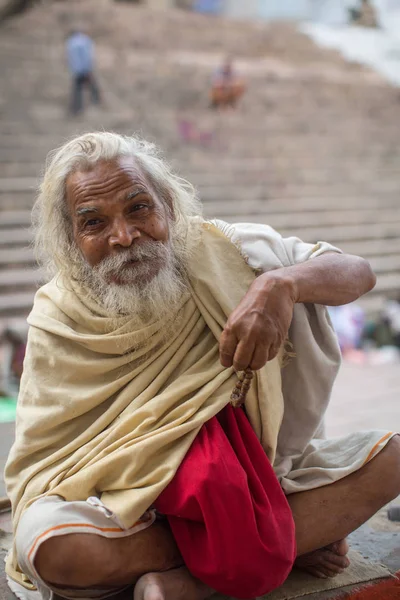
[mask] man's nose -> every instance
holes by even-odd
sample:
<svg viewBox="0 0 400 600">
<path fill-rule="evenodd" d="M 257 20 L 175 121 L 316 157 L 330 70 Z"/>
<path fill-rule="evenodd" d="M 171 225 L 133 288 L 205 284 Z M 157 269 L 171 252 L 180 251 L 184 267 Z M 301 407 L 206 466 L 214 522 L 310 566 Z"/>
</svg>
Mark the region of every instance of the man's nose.
<svg viewBox="0 0 400 600">
<path fill-rule="evenodd" d="M 117 246 L 126 247 L 130 247 L 135 239 L 140 237 L 140 232 L 134 225 L 123 220 L 118 220 L 113 223 L 112 229 L 111 233 L 109 237 L 109 245 L 113 247 Z"/>
</svg>

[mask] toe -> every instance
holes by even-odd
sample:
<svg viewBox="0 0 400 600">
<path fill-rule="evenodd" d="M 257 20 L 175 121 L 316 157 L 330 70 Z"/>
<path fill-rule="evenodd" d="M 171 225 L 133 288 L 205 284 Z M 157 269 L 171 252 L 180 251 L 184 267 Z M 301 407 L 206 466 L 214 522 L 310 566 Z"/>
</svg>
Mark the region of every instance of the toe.
<svg viewBox="0 0 400 600">
<path fill-rule="evenodd" d="M 328 577 L 325 572 L 316 568 L 311 568 L 307 569 L 307 573 L 308 572 L 315 577 L 322 579 L 327 579 Z"/>
<path fill-rule="evenodd" d="M 157 573 L 150 573 L 141 577 L 138 581 L 134 589 L 134 600 L 165 600 L 165 595 L 163 590 L 162 583 Z"/>
<path fill-rule="evenodd" d="M 342 569 L 338 569 L 336 570 L 327 568 L 322 571 L 327 575 L 327 577 L 331 578 L 335 577 L 340 574 L 344 572 L 344 570 Z"/>
<path fill-rule="evenodd" d="M 326 565 L 334 569 L 346 569 L 350 564 L 349 559 L 345 556 L 341 556 L 334 553 L 330 551 L 326 550 L 321 555 L 321 560 L 322 564 Z"/>
</svg>

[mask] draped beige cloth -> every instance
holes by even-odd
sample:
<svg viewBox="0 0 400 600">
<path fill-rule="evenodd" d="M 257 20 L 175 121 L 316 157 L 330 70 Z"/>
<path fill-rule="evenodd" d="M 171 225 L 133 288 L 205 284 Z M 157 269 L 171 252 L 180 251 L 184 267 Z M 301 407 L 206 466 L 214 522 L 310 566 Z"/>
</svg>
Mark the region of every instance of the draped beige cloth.
<svg viewBox="0 0 400 600">
<path fill-rule="evenodd" d="M 201 235 L 189 265 L 190 290 L 170 322 L 159 320 L 137 331 L 129 318 L 109 319 L 100 306 L 86 295 L 76 284 L 57 277 L 38 291 L 29 321 L 30 328 L 17 414 L 17 439 L 11 451 L 6 469 L 7 490 L 12 502 L 15 528 L 24 509 L 41 496 L 56 494 L 67 500 L 85 500 L 90 496 L 98 496 L 128 529 L 154 501 L 171 480 L 203 423 L 218 413 L 228 402 L 237 377 L 232 368 L 223 368 L 219 362 L 218 341 L 227 318 L 246 292 L 255 276 L 235 245 L 213 224 L 200 222 Z M 282 387 L 279 360 L 275 358 L 256 374 L 246 401 L 247 415 L 270 460 L 274 460 L 283 412 Z M 21 579 L 15 555 L 8 560 L 7 572 L 13 579 Z M 199 227 L 198 219 L 193 227 Z"/>
</svg>

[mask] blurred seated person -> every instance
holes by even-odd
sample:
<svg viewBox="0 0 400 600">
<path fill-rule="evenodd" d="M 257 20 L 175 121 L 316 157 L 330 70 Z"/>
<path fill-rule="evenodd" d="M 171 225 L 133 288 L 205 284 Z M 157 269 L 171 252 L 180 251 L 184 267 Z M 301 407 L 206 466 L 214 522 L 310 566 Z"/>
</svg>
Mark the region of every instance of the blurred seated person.
<svg viewBox="0 0 400 600">
<path fill-rule="evenodd" d="M 17 391 L 22 374 L 26 347 L 25 335 L 11 326 L 5 329 L 0 335 L 0 346 L 3 348 L 0 356 L 1 367 L 0 382 L 0 394 L 7 395 Z"/>
<path fill-rule="evenodd" d="M 376 320 L 372 320 L 366 324 L 365 335 L 366 339 L 371 341 L 376 347 L 380 348 L 389 346 L 393 346 L 400 349 L 400 293 L 395 299 L 387 299 L 382 309 L 381 313 L 377 316 Z"/>
<path fill-rule="evenodd" d="M 388 326 L 390 333 L 391 344 L 399 348 L 400 348 L 400 293 L 396 299 L 389 299 L 386 303 L 384 310 L 384 319 Z"/>
<path fill-rule="evenodd" d="M 243 81 L 236 77 L 231 58 L 228 58 L 222 66 L 215 71 L 212 82 L 211 95 L 211 108 L 235 108 L 238 102 L 245 90 L 245 86 Z"/>
<path fill-rule="evenodd" d="M 342 355 L 352 359 L 356 359 L 361 348 L 365 322 L 365 315 L 364 310 L 354 302 L 345 305 L 328 307 L 328 311 L 337 336 Z M 363 358 L 361 353 L 360 358 Z"/>
<path fill-rule="evenodd" d="M 1 337 L 1 340 L 4 344 L 8 345 L 11 350 L 9 367 L 11 376 L 19 380 L 21 378 L 23 369 L 23 363 L 25 355 L 26 343 L 22 334 L 10 327 L 6 329 Z"/>
</svg>

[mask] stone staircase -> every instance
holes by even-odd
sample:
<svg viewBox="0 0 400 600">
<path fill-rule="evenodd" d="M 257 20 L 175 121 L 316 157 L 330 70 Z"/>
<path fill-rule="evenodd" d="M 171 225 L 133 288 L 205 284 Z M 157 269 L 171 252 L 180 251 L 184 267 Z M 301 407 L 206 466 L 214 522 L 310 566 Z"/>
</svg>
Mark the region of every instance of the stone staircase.
<svg viewBox="0 0 400 600">
<path fill-rule="evenodd" d="M 35 267 L 29 229 L 31 208 L 45 154 L 72 135 L 97 128 L 139 133 L 159 143 L 180 174 L 198 186 L 206 215 L 232 221 L 267 222 L 285 235 L 297 235 L 310 243 L 324 238 L 345 250 L 368 257 L 379 278 L 375 290 L 362 301 L 369 313 L 378 311 L 385 297 L 400 291 L 400 155 L 397 126 L 400 116 L 399 94 L 376 75 L 362 67 L 344 62 L 338 54 L 315 47 L 311 41 L 286 25 L 268 25 L 232 22 L 176 10 L 164 15 L 138 7 L 112 3 L 107 0 L 68 1 L 40 7 L 3 25 L 0 38 L 0 69 L 7 84 L 0 93 L 0 321 L 26 317 L 42 275 Z M 82 23 L 96 39 L 99 77 L 104 97 L 103 107 L 88 110 L 82 118 L 72 119 L 66 115 L 70 81 L 64 65 L 64 37 L 72 23 Z M 220 114 L 209 111 L 207 92 L 211 71 L 227 53 L 232 53 L 249 88 L 238 111 Z M 208 144 L 182 142 L 178 130 L 180 119 L 189 120 L 197 128 L 212 135 Z"/>
</svg>

